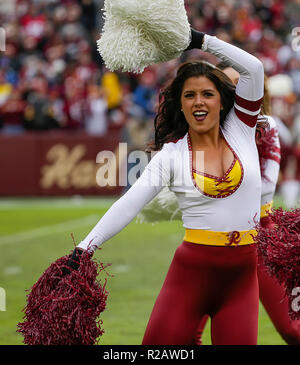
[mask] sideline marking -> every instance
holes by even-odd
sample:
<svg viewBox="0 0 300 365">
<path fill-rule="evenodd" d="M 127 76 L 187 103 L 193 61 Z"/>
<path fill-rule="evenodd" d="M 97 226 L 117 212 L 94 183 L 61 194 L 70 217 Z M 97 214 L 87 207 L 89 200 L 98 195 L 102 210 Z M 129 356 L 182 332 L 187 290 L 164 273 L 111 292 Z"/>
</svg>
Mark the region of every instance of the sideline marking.
<svg viewBox="0 0 300 365">
<path fill-rule="evenodd" d="M 97 215 L 91 215 L 75 220 L 67 221 L 63 223 L 56 224 L 42 227 L 35 229 L 14 234 L 12 234 L 0 237 L 0 245 L 12 243 L 16 243 L 25 240 L 37 238 L 43 236 L 64 232 L 68 230 L 74 230 L 80 227 L 83 227 L 97 222 L 101 218 Z"/>
</svg>

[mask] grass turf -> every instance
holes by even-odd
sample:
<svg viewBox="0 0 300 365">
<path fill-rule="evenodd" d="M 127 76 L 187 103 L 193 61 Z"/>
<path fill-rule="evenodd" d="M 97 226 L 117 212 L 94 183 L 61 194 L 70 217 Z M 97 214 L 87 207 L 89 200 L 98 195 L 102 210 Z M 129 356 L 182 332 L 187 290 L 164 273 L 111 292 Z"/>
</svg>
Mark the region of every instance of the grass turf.
<svg viewBox="0 0 300 365">
<path fill-rule="evenodd" d="M 114 199 L 103 199 L 74 197 L 63 199 L 2 199 L 0 203 L 0 247 L 1 251 L 0 262 L 0 286 L 5 290 L 6 300 L 6 311 L 0 311 L 0 345 L 22 345 L 22 336 L 16 333 L 16 326 L 23 318 L 22 310 L 26 301 L 26 290 L 31 288 L 46 268 L 56 259 L 70 252 L 74 246 L 71 236 L 72 232 L 78 243 L 89 231 L 110 206 Z M 106 310 L 101 316 L 105 332 L 100 341 L 104 345 L 131 345 L 140 344 L 155 300 L 163 281 L 176 248 L 181 242 L 184 231 L 180 222 L 163 222 L 158 225 L 146 224 L 138 224 L 133 221 L 124 230 L 104 244 L 102 249 L 96 252 L 95 257 L 103 262 L 113 263 L 108 272 L 115 276 L 108 279 L 109 296 Z M 263 307 L 260 307 L 258 344 L 269 345 L 285 344 L 274 328 Z M 210 344 L 209 322 L 203 336 L 203 344 Z"/>
</svg>

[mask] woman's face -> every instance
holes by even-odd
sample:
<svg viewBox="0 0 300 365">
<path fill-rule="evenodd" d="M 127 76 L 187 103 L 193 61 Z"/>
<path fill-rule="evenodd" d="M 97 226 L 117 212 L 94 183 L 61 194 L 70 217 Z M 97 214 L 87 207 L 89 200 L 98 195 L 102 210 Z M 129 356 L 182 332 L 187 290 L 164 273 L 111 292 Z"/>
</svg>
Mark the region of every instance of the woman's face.
<svg viewBox="0 0 300 365">
<path fill-rule="evenodd" d="M 181 105 L 182 111 L 189 126 L 189 131 L 191 131 L 202 134 L 210 131 L 215 128 L 219 129 L 220 120 L 221 96 L 213 82 L 204 76 L 189 77 L 184 83 L 181 95 Z"/>
</svg>

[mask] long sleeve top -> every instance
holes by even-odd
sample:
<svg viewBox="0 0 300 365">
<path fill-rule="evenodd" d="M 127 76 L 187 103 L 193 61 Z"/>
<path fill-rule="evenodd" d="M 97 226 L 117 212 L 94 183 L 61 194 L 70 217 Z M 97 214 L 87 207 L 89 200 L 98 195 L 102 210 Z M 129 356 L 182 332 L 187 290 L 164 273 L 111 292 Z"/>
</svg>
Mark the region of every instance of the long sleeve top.
<svg viewBox="0 0 300 365">
<path fill-rule="evenodd" d="M 77 247 L 85 249 L 94 246 L 99 246 L 125 228 L 145 205 L 149 202 L 166 186 L 175 193 L 182 213 L 183 227 L 191 229 L 200 229 L 218 231 L 249 230 L 253 228 L 260 215 L 261 181 L 258 155 L 255 140 L 255 128 L 262 101 L 263 94 L 264 74 L 263 65 L 257 58 L 241 49 L 225 42 L 213 36 L 205 35 L 202 46 L 202 50 L 210 53 L 225 61 L 229 61 L 234 68 L 239 72 L 240 78 L 237 85 L 234 106 L 228 114 L 221 130 L 227 143 L 239 161 L 242 169 L 241 179 L 236 189 L 228 194 L 220 197 L 212 197 L 205 194 L 196 186 L 192 174 L 192 155 L 189 145 L 189 137 L 188 133 L 177 141 L 166 143 L 160 151 L 153 157 L 136 183 L 119 199 L 114 203 L 85 238 L 80 243 Z"/>
</svg>

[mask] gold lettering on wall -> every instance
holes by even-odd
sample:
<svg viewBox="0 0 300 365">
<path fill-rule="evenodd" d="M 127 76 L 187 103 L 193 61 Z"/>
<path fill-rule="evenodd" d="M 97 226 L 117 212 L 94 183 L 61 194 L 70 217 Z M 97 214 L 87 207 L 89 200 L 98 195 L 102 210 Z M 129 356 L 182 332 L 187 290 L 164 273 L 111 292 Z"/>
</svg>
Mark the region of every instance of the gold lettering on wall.
<svg viewBox="0 0 300 365">
<path fill-rule="evenodd" d="M 75 188 L 89 188 L 97 186 L 96 177 L 97 170 L 99 166 L 92 160 L 82 160 L 86 152 L 86 147 L 82 143 L 71 148 L 63 144 L 56 144 L 48 150 L 46 157 L 47 161 L 51 164 L 45 165 L 41 168 L 42 176 L 40 182 L 41 187 L 44 189 L 49 189 L 56 186 L 62 189 Z"/>
</svg>

